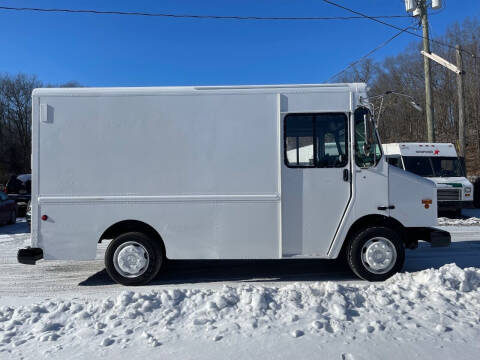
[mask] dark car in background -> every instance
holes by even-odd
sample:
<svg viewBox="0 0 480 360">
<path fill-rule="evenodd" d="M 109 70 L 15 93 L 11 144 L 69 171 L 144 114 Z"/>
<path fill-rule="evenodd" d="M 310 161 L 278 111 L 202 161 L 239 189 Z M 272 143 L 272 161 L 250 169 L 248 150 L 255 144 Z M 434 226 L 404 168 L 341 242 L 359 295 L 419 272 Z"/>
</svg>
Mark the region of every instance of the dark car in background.
<svg viewBox="0 0 480 360">
<path fill-rule="evenodd" d="M 3 192 L 0 192 L 0 225 L 11 224 L 12 224 L 16 223 L 17 211 L 17 206 L 14 200 L 9 199 L 8 195 Z"/>
<path fill-rule="evenodd" d="M 13 199 L 17 205 L 18 209 L 18 216 L 25 216 L 27 209 L 28 202 L 31 200 L 31 174 L 23 174 L 19 175 L 12 175 L 6 185 L 4 191 L 12 201 Z"/>
</svg>

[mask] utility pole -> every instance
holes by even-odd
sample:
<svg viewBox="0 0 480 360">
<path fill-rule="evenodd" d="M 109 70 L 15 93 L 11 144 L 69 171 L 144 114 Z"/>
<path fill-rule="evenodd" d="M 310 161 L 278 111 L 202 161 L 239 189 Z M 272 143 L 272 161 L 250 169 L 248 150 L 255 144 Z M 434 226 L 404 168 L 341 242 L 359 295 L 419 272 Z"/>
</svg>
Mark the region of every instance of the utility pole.
<svg viewBox="0 0 480 360">
<path fill-rule="evenodd" d="M 435 142 L 435 132 L 434 111 L 434 107 L 432 95 L 432 81 L 431 74 L 430 59 L 424 56 L 425 89 L 426 103 L 427 136 L 428 142 Z M 423 49 L 426 53 L 430 53 L 429 26 L 428 21 L 427 0 L 419 0 L 418 3 L 418 9 L 420 9 L 421 15 L 421 19 L 423 31 Z"/>
<path fill-rule="evenodd" d="M 421 53 L 425 58 L 428 58 L 434 61 L 457 74 L 457 87 L 458 99 L 459 115 L 458 130 L 459 128 L 458 137 L 458 152 L 460 157 L 464 162 L 465 154 L 465 114 L 464 91 L 464 81 L 465 71 L 463 70 L 462 51 L 460 45 L 456 45 L 456 58 L 457 66 L 439 56 L 433 53 L 428 53 L 422 50 Z"/>
<path fill-rule="evenodd" d="M 459 109 L 459 122 L 458 126 L 459 134 L 459 144 L 458 142 L 459 150 L 459 154 L 460 158 L 465 158 L 465 115 L 464 92 L 464 73 L 463 68 L 462 53 L 460 45 L 456 45 L 456 56 L 457 66 L 459 73 L 457 76 L 458 105 Z"/>
<path fill-rule="evenodd" d="M 438 9 L 442 7 L 442 0 L 431 0 L 431 2 L 427 0 L 405 0 L 406 12 L 412 12 L 414 17 L 420 17 L 423 31 L 423 51 L 428 54 L 430 53 L 429 25 L 428 20 L 428 11 L 429 3 L 433 9 Z M 434 107 L 432 95 L 432 80 L 431 76 L 430 59 L 424 56 L 425 89 L 426 101 L 425 111 L 426 109 L 427 133 L 428 142 L 435 142 L 435 132 L 434 111 Z"/>
</svg>

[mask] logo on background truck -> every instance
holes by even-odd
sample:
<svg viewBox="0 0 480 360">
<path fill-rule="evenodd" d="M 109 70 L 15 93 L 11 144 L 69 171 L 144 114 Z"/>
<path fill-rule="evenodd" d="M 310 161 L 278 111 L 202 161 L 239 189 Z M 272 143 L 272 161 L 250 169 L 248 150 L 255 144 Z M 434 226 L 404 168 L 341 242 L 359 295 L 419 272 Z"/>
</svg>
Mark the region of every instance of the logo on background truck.
<svg viewBox="0 0 480 360">
<path fill-rule="evenodd" d="M 419 154 L 430 154 L 439 155 L 439 152 L 441 152 L 437 149 L 433 151 L 431 150 L 417 150 L 416 153 Z"/>
</svg>

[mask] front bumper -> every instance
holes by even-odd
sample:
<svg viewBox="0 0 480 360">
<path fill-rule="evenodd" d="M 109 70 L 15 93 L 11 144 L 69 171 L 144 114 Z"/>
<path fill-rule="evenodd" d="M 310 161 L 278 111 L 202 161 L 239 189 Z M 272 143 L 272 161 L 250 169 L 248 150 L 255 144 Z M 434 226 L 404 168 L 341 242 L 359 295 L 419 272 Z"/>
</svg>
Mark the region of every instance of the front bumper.
<svg viewBox="0 0 480 360">
<path fill-rule="evenodd" d="M 442 230 L 434 228 L 407 228 L 407 239 L 409 243 L 418 243 L 419 240 L 429 242 L 431 245 L 431 247 L 446 247 L 450 246 L 451 242 L 451 236 L 449 232 Z"/>
<path fill-rule="evenodd" d="M 43 258 L 43 250 L 40 248 L 34 248 L 28 247 L 23 249 L 19 249 L 17 255 L 17 259 L 19 263 L 30 265 L 35 265 L 36 261 L 37 261 Z"/>
<path fill-rule="evenodd" d="M 439 201 L 437 202 L 439 211 L 440 210 L 454 210 L 467 209 L 474 208 L 473 199 L 472 200 L 466 201 Z"/>
</svg>

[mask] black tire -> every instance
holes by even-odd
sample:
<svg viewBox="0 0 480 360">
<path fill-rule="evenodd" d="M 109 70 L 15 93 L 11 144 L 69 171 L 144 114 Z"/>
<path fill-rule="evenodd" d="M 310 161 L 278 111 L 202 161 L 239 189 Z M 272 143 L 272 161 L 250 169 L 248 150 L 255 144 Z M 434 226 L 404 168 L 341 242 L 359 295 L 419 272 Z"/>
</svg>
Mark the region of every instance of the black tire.
<svg viewBox="0 0 480 360">
<path fill-rule="evenodd" d="M 15 210 L 11 210 L 13 211 L 11 212 L 9 220 L 8 219 L 8 224 L 12 225 L 16 223 L 16 219 L 17 215 Z"/>
<path fill-rule="evenodd" d="M 136 232 L 129 232 L 116 237 L 109 245 L 105 253 L 105 262 L 106 270 L 110 277 L 116 282 L 123 285 L 141 285 L 146 284 L 155 278 L 165 263 L 165 254 L 160 239 L 152 238 L 144 233 Z M 115 252 L 121 245 L 128 242 L 136 243 L 139 247 L 141 245 L 142 250 L 146 250 L 146 259 L 148 256 L 148 264 L 143 272 L 137 276 L 128 277 L 123 275 L 117 269 L 115 265 Z"/>
<path fill-rule="evenodd" d="M 398 233 L 387 227 L 367 227 L 356 233 L 350 240 L 346 250 L 348 263 L 353 272 L 359 277 L 368 281 L 384 281 L 402 269 L 405 258 L 405 248 L 401 237 Z M 393 265 L 388 271 L 381 273 L 376 272 L 362 261 L 362 252 L 365 252 L 364 246 L 371 240 L 378 237 L 388 240 L 395 249 L 396 253 L 396 259 L 392 261 Z"/>
</svg>

